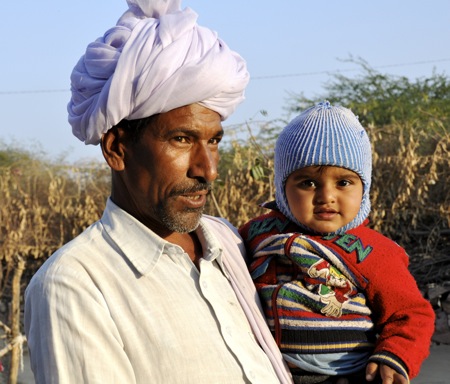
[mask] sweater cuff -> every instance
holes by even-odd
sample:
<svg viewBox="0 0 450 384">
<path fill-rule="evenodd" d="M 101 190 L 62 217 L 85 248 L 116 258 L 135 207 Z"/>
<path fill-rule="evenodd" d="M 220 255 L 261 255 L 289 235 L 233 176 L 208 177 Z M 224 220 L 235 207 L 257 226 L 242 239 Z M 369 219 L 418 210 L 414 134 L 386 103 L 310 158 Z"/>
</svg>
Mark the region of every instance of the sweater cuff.
<svg viewBox="0 0 450 384">
<path fill-rule="evenodd" d="M 385 351 L 381 351 L 374 354 L 369 358 L 369 362 L 373 362 L 386 365 L 393 369 L 407 379 L 409 384 L 409 377 L 406 365 L 403 362 L 403 361 L 393 354 L 389 352 Z"/>
</svg>

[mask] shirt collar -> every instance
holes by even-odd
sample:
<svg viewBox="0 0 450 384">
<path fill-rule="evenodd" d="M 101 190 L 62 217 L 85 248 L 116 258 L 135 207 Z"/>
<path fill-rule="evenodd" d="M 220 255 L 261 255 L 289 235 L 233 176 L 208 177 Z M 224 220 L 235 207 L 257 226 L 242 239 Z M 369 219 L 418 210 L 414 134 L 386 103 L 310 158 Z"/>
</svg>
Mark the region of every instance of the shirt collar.
<svg viewBox="0 0 450 384">
<path fill-rule="evenodd" d="M 153 270 L 166 247 L 179 247 L 170 243 L 163 239 L 131 215 L 119 207 L 109 198 L 108 198 L 101 222 L 106 232 L 119 249 L 139 273 L 143 275 L 148 275 Z M 204 259 L 210 261 L 216 260 L 222 270 L 225 271 L 222 262 L 222 254 L 223 250 L 219 241 L 206 224 L 205 220 L 202 218 L 196 231 L 196 233 L 202 245 Z"/>
<path fill-rule="evenodd" d="M 223 266 L 223 249 L 221 244 L 217 238 L 213 233 L 208 227 L 205 219 L 202 218 L 196 231 L 198 237 L 202 245 L 204 252 L 204 259 L 208 261 L 216 261 L 219 265 L 224 274 L 226 270 Z"/>
</svg>

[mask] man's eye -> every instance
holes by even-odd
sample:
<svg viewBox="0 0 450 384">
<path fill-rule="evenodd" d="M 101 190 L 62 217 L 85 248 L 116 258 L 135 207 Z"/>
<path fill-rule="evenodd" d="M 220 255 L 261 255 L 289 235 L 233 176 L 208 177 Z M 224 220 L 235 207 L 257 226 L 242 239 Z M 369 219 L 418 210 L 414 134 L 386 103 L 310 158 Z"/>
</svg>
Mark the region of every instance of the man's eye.
<svg viewBox="0 0 450 384">
<path fill-rule="evenodd" d="M 217 145 L 221 142 L 222 138 L 223 137 L 216 137 L 218 138 L 214 138 L 210 139 L 210 144 Z"/>
<path fill-rule="evenodd" d="M 188 138 L 184 136 L 178 136 L 174 138 L 174 140 L 180 143 L 186 143 L 188 142 Z"/>
<path fill-rule="evenodd" d="M 342 180 L 340 181 L 339 181 L 338 185 L 340 186 L 344 186 L 343 187 L 351 185 L 351 182 L 348 180 Z"/>
</svg>

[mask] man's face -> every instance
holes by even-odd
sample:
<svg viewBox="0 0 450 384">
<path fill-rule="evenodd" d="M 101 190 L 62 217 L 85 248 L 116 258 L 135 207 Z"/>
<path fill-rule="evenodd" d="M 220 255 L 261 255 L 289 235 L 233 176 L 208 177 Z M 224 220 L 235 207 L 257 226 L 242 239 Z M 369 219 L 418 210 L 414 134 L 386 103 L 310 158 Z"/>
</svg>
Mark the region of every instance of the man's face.
<svg viewBox="0 0 450 384">
<path fill-rule="evenodd" d="M 144 130 L 140 139 L 133 143 L 127 140 L 125 147 L 124 170 L 118 173 L 122 181 L 119 185 L 126 190 L 118 192 L 119 205 L 163 238 L 173 232 L 185 233 L 193 231 L 197 227 L 206 202 L 206 196 L 210 188 L 210 183 L 216 179 L 219 156 L 218 145 L 223 135 L 220 114 L 197 104 L 192 104 L 155 116 Z"/>
</svg>

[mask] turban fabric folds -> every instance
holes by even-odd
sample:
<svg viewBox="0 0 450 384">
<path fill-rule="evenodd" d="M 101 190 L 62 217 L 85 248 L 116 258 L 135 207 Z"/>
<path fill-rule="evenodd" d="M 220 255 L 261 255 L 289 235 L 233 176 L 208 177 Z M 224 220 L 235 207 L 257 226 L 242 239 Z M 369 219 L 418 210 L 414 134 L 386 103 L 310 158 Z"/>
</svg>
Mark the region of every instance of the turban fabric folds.
<svg viewBox="0 0 450 384">
<path fill-rule="evenodd" d="M 219 38 L 215 32 L 197 24 L 197 14 L 188 8 L 180 10 L 180 0 L 128 0 L 129 8 L 118 21 L 116 26 L 107 31 L 104 36 L 91 43 L 73 70 L 71 77 L 71 85 L 72 97 L 68 105 L 69 121 L 75 136 L 87 144 L 98 144 L 103 133 L 124 119 L 132 120 L 147 117 L 193 103 L 198 103 L 220 114 L 222 121 L 226 119 L 244 98 L 244 90 L 249 80 L 245 61 Z"/>
</svg>

